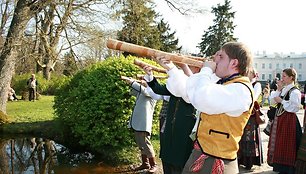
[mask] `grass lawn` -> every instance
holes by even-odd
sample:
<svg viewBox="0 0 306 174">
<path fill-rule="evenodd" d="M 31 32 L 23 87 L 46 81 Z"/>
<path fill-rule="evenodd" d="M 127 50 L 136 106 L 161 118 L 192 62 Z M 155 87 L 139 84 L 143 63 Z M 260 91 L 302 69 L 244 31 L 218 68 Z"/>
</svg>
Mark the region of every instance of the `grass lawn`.
<svg viewBox="0 0 306 174">
<path fill-rule="evenodd" d="M 7 113 L 10 122 L 20 123 L 23 122 L 31 122 L 48 121 L 53 120 L 56 118 L 54 114 L 53 106 L 54 102 L 54 96 L 41 96 L 39 100 L 35 100 L 35 102 L 30 101 L 26 100 L 10 101 L 7 104 Z"/>
<path fill-rule="evenodd" d="M 11 135 L 19 134 L 23 134 L 39 136 L 43 137 L 44 136 L 52 138 L 53 137 L 59 137 L 63 135 L 61 133 L 63 128 L 60 122 L 56 118 L 54 114 L 53 103 L 54 105 L 54 96 L 40 96 L 40 100 L 35 100 L 35 102 L 26 100 L 10 101 L 7 104 L 7 112 L 9 124 L 4 124 L 1 128 L 2 135 L 6 135 L 13 134 Z"/>
</svg>

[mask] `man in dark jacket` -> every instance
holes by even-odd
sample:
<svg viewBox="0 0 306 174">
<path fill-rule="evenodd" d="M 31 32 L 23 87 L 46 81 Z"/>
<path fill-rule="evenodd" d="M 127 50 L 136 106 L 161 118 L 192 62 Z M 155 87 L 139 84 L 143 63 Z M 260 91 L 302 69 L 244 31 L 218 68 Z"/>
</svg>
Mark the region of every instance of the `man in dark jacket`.
<svg viewBox="0 0 306 174">
<path fill-rule="evenodd" d="M 29 101 L 33 101 L 34 102 L 36 98 L 36 89 L 38 85 L 38 82 L 36 78 L 35 79 L 35 74 L 32 74 L 31 77 L 27 82 L 27 84 L 29 92 Z"/>
<path fill-rule="evenodd" d="M 149 86 L 156 94 L 163 95 L 169 95 L 170 97 L 166 119 L 165 128 L 161 131 L 160 142 L 161 140 L 160 149 L 160 157 L 162 161 L 163 168 L 164 174 L 181 174 L 185 164 L 189 157 L 191 153 L 193 146 L 193 142 L 189 136 L 192 130 L 196 120 L 195 115 L 195 111 L 194 107 L 190 104 L 186 103 L 182 98 L 176 97 L 170 93 L 167 89 L 165 85 L 160 85 L 154 77 L 153 79 L 153 75 L 147 72 L 147 76 L 146 80 Z"/>
</svg>

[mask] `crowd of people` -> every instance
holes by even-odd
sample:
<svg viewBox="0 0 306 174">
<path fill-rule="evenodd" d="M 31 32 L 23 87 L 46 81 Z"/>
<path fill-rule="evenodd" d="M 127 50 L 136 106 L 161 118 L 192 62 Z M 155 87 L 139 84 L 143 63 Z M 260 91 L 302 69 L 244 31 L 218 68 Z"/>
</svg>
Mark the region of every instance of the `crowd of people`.
<svg viewBox="0 0 306 174">
<path fill-rule="evenodd" d="M 142 164 L 134 170 L 148 169 L 148 173 L 154 173 L 156 169 L 156 163 L 149 160 L 154 157 L 154 151 L 149 140 L 152 129 L 139 129 L 136 125 L 144 126 L 148 123 L 152 127 L 152 111 L 156 100 L 162 99 L 167 104 L 163 111 L 165 116 L 161 117 L 160 132 L 160 155 L 164 174 L 190 174 L 194 173 L 207 174 L 230 174 L 239 173 L 239 165 L 243 165 L 247 170 L 251 170 L 254 165 L 263 165 L 263 152 L 259 124 L 253 109 L 256 102 L 261 96 L 262 100 L 258 106 L 264 106 L 267 100 L 268 106 L 277 105 L 277 110 L 274 118 L 271 122 L 271 129 L 268 148 L 267 163 L 273 167 L 273 171 L 285 174 L 303 173 L 306 163 L 302 159 L 306 158 L 306 149 L 303 155 L 299 154 L 303 152 L 299 147 L 301 142 L 306 146 L 306 137 L 302 136 L 302 129 L 296 114 L 301 106 L 301 91 L 296 87 L 297 73 L 292 67 L 284 69 L 280 79 L 274 79 L 272 85 L 267 82 L 262 90 L 261 84 L 257 82 L 258 74 L 252 66 L 252 56 L 249 50 L 244 44 L 237 42 L 228 42 L 213 56 L 213 60 L 204 62 L 202 69 L 195 69 L 184 64 L 175 64 L 168 57 L 160 56 L 156 58 L 159 64 L 167 70 L 168 78 L 166 84 L 160 84 L 153 74 L 151 66 L 142 67 L 146 74 L 144 78 L 145 82 L 139 84 L 134 80 L 128 79 L 133 89 L 138 89 L 138 93 L 145 89 L 149 105 L 144 102 L 139 102 L 141 95 L 138 95 L 133 114 L 130 121 L 131 127 L 134 131 L 142 131 L 142 137 L 135 134 L 135 138 L 141 152 Z M 136 108 L 140 105 L 146 105 L 142 108 L 150 108 L 150 112 L 143 112 L 140 114 L 150 122 L 135 123 L 144 118 L 135 118 Z M 138 139 L 143 139 L 140 144 Z M 148 149 L 146 154 L 144 149 Z M 297 161 L 297 156 L 301 156 Z M 167 99 L 163 99 L 166 95 Z"/>
</svg>

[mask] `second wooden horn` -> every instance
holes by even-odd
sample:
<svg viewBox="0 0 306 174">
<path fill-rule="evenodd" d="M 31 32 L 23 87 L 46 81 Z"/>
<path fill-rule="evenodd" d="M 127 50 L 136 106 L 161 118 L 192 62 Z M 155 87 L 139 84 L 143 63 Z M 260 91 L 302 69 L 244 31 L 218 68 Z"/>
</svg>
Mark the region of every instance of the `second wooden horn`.
<svg viewBox="0 0 306 174">
<path fill-rule="evenodd" d="M 149 64 L 137 59 L 134 59 L 134 64 L 140 66 L 142 68 L 145 66 L 149 66 L 153 69 L 151 70 L 162 73 L 166 73 L 166 69 L 160 68 Z"/>
<path fill-rule="evenodd" d="M 111 49 L 123 51 L 136 54 L 140 56 L 149 57 L 153 57 L 164 56 L 170 59 L 171 61 L 180 63 L 184 63 L 195 67 L 199 67 L 199 68 L 203 67 L 203 61 L 201 61 L 183 56 L 181 55 L 174 54 L 161 51 L 138 45 L 125 42 L 112 39 L 109 39 L 107 42 L 107 47 Z"/>
</svg>

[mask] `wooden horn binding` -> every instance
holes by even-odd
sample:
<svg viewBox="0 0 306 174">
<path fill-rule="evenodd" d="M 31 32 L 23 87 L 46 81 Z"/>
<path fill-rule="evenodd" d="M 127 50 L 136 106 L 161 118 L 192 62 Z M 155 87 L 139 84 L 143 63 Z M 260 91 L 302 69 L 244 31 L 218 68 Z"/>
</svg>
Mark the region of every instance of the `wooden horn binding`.
<svg viewBox="0 0 306 174">
<path fill-rule="evenodd" d="M 163 56 L 174 62 L 187 64 L 196 67 L 202 68 L 203 66 L 203 61 L 207 61 L 207 58 L 196 57 L 192 56 L 186 56 L 169 53 L 157 50 L 142 46 L 112 39 L 107 40 L 107 47 L 111 49 L 123 51 L 133 53 L 138 55 L 139 56 L 157 58 L 155 57 Z"/>
</svg>

